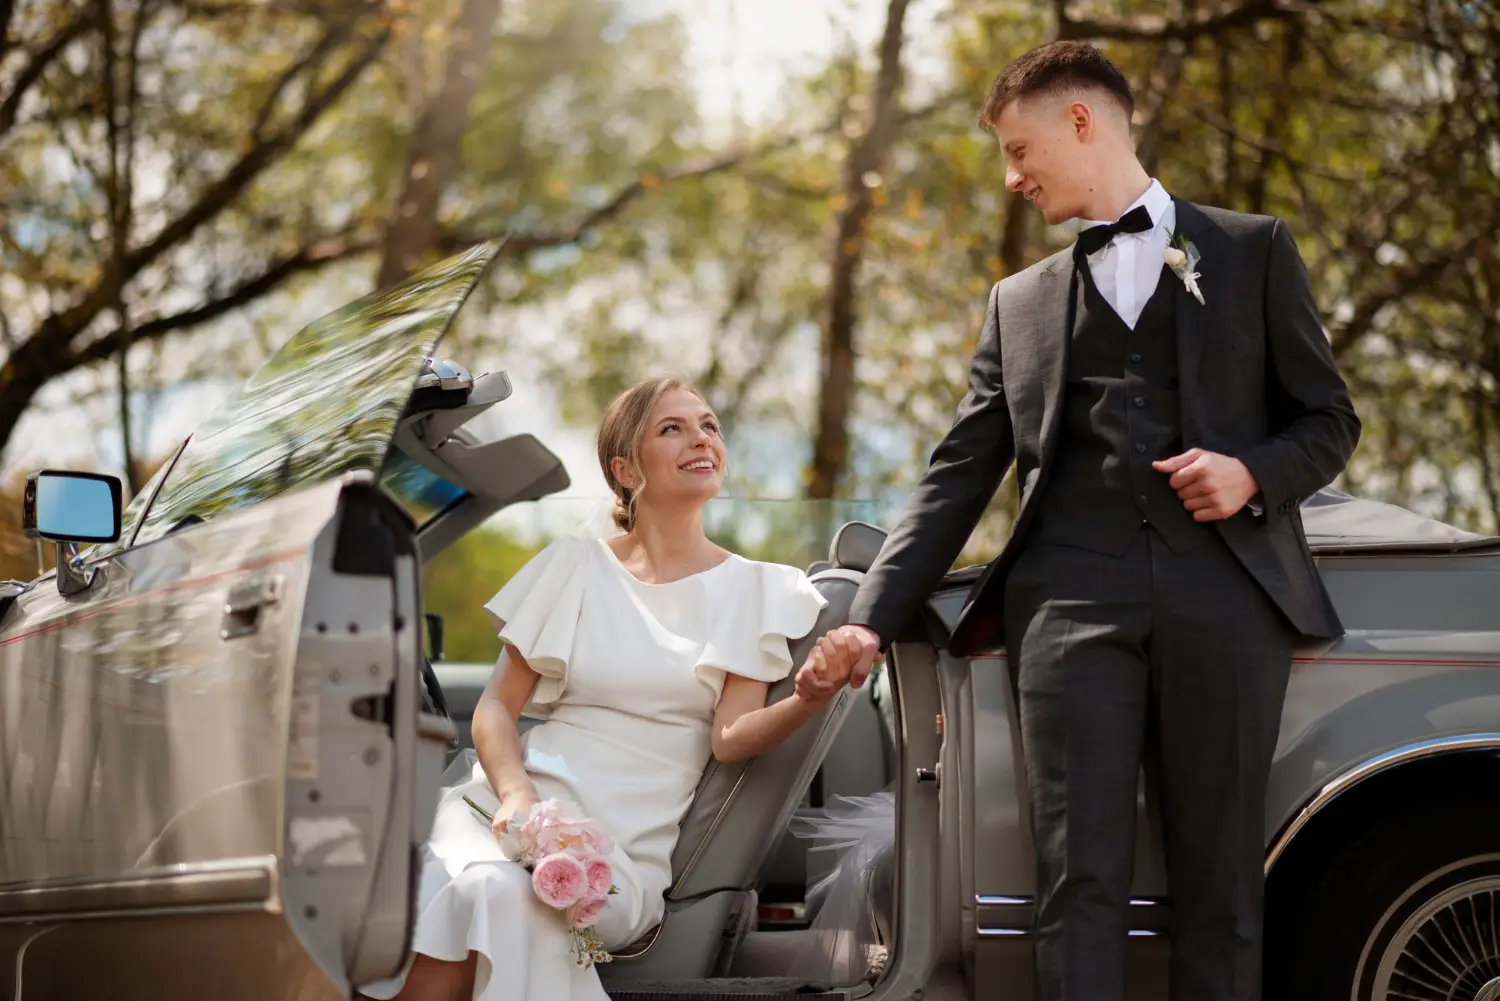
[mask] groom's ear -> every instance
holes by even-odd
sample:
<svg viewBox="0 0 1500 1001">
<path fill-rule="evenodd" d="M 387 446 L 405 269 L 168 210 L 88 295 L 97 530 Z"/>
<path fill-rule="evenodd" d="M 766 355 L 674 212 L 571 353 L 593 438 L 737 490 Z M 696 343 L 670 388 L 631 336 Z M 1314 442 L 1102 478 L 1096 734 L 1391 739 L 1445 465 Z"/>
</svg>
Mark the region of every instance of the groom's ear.
<svg viewBox="0 0 1500 1001">
<path fill-rule="evenodd" d="M 1097 124 L 1093 109 L 1086 103 L 1082 101 L 1072 101 L 1067 106 L 1064 113 L 1067 124 L 1077 140 L 1081 142 L 1089 142 L 1094 136 Z"/>
</svg>

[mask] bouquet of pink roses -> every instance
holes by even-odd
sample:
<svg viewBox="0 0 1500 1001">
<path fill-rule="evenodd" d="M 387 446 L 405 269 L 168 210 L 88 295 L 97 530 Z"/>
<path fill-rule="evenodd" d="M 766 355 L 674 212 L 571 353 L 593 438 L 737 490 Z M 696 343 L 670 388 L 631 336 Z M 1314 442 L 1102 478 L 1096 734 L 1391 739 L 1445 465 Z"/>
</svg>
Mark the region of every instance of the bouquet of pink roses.
<svg viewBox="0 0 1500 1001">
<path fill-rule="evenodd" d="M 551 798 L 511 817 L 505 834 L 500 838 L 503 853 L 531 873 L 533 891 L 545 905 L 561 911 L 572 933 L 577 964 L 585 967 L 612 959 L 593 929 L 610 895 L 615 894 L 612 867 L 607 857 L 614 849 L 613 841 L 596 823 L 582 816 L 571 802 Z M 494 817 L 466 796 L 464 801 L 493 825 Z"/>
</svg>

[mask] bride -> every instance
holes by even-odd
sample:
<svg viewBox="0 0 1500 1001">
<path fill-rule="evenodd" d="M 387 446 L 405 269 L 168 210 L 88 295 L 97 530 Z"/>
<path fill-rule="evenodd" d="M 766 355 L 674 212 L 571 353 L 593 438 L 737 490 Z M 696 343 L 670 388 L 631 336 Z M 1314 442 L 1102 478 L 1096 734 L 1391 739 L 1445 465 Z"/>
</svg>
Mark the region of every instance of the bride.
<svg viewBox="0 0 1500 1001">
<path fill-rule="evenodd" d="M 610 405 L 598 433 L 598 460 L 615 496 L 614 521 L 624 534 L 610 540 L 567 538 L 552 543 L 521 569 L 485 606 L 498 628 L 503 651 L 473 715 L 472 732 L 478 760 L 468 781 L 443 791 L 423 861 L 412 963 L 400 976 L 360 988 L 368 998 L 411 1001 L 603 1001 L 607 998 L 595 968 L 577 965 L 563 916 L 536 900 L 527 872 L 500 853 L 506 819 L 545 798 L 569 799 L 612 836 L 615 887 L 594 929 L 610 951 L 633 942 L 661 920 L 678 827 L 710 755 L 724 762 L 755 755 L 786 739 L 828 698 L 798 693 L 767 707 L 767 688 L 793 669 L 788 641 L 808 634 L 826 601 L 794 567 L 747 560 L 716 546 L 704 534 L 701 509 L 721 489 L 727 453 L 716 417 L 698 393 L 674 379 L 656 378 L 627 390 Z M 825 636 L 810 654 L 807 664 L 837 686 L 847 678 L 853 653 Z M 523 711 L 545 720 L 520 737 L 517 721 Z M 493 825 L 464 802 L 466 796 L 495 817 Z"/>
</svg>

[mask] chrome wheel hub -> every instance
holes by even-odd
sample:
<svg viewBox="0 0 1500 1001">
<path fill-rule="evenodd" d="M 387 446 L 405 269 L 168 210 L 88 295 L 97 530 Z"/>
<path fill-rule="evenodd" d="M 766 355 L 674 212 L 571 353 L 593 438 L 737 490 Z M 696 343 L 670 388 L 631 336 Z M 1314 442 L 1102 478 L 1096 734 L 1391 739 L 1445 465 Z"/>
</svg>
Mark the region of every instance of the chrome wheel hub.
<svg viewBox="0 0 1500 1001">
<path fill-rule="evenodd" d="M 1431 897 L 1402 923 L 1382 952 L 1376 970 L 1373 998 L 1388 1001 L 1500 1001 L 1500 876 L 1493 875 L 1460 883 Z"/>
</svg>

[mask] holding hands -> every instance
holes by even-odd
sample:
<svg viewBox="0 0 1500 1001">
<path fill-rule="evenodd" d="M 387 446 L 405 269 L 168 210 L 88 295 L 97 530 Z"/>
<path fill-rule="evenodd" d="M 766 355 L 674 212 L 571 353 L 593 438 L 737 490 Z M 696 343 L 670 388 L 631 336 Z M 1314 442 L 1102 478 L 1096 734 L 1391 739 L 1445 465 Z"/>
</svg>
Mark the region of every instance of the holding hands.
<svg viewBox="0 0 1500 1001">
<path fill-rule="evenodd" d="M 820 638 L 796 677 L 796 693 L 801 699 L 813 702 L 824 702 L 846 684 L 858 689 L 862 686 L 879 654 L 879 637 L 867 627 L 858 625 L 845 625 L 836 628 Z"/>
</svg>

